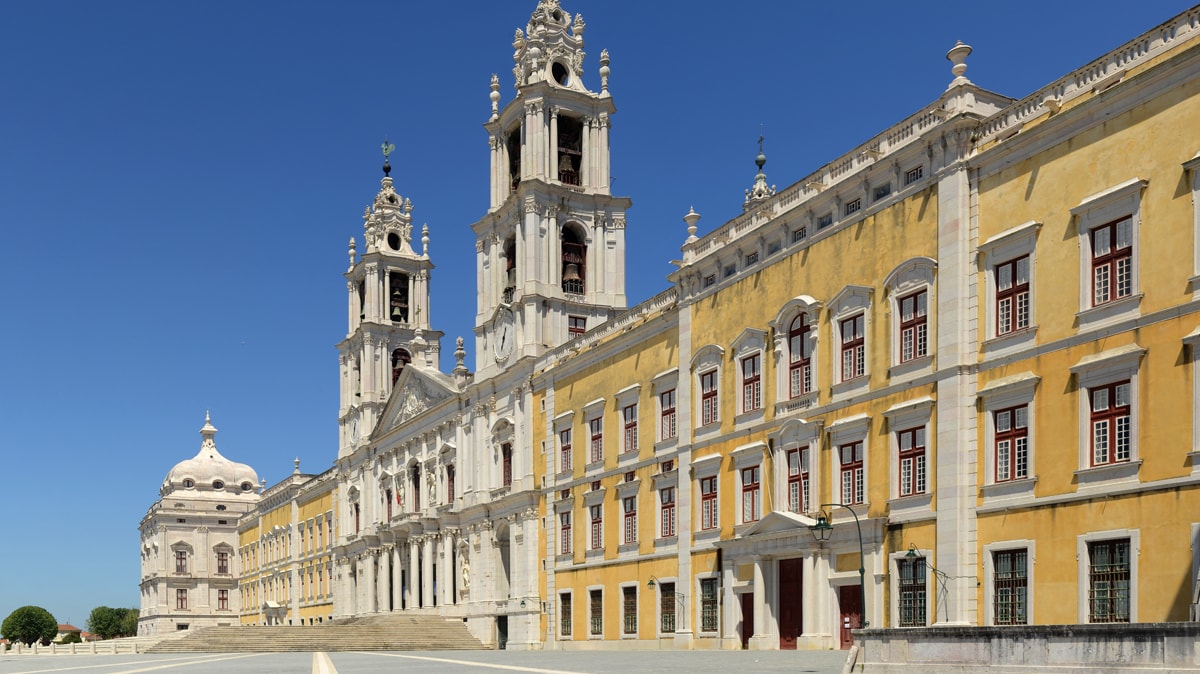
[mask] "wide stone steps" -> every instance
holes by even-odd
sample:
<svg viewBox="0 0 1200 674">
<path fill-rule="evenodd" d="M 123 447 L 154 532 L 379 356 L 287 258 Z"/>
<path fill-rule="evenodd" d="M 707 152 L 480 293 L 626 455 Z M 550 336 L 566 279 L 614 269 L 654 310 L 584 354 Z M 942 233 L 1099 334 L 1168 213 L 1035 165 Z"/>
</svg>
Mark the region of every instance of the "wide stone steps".
<svg viewBox="0 0 1200 674">
<path fill-rule="evenodd" d="M 321 625 L 303 626 L 240 626 L 200 628 L 183 638 L 160 642 L 147 651 L 151 653 L 209 652 L 385 651 L 436 650 L 481 650 L 487 648 L 468 631 L 465 623 L 436 616 L 404 616 L 388 615 L 354 619 Z"/>
</svg>

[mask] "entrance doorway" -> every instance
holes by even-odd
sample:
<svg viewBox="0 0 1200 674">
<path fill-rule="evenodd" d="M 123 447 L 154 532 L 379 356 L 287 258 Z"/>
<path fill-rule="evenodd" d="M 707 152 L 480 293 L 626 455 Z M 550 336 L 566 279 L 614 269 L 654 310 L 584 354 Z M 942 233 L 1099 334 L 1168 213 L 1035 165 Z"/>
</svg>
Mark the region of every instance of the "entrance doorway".
<svg viewBox="0 0 1200 674">
<path fill-rule="evenodd" d="M 508 639 L 508 616 L 498 616 L 496 620 L 498 649 L 501 650 L 506 650 L 506 647 Z"/>
<path fill-rule="evenodd" d="M 839 641 L 841 649 L 848 649 L 853 645 L 854 641 L 851 630 L 861 628 L 863 620 L 863 599 L 861 587 L 857 585 L 848 585 L 839 587 L 838 595 L 840 612 Z"/>
<path fill-rule="evenodd" d="M 750 639 L 754 633 L 754 596 L 752 592 L 749 592 L 740 594 L 741 611 L 742 615 L 741 624 L 741 646 L 743 650 L 748 649 L 748 644 Z"/>
<path fill-rule="evenodd" d="M 779 624 L 780 636 L 779 649 L 784 650 L 794 650 L 797 646 L 797 639 L 802 629 L 802 558 L 792 558 L 779 560 Z"/>
</svg>

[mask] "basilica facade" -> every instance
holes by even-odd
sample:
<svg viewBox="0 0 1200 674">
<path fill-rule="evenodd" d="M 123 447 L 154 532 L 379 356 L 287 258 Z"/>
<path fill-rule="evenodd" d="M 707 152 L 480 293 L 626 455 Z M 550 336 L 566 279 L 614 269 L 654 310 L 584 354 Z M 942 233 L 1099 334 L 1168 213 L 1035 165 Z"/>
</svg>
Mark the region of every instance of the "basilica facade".
<svg viewBox="0 0 1200 674">
<path fill-rule="evenodd" d="M 329 502 L 300 517 L 307 478 L 281 499 L 291 514 L 263 528 L 259 507 L 237 527 L 240 571 L 265 537 L 309 527 L 308 618 L 288 593 L 273 595 L 272 622 L 411 611 L 464 620 L 481 641 L 507 648 L 837 648 L 851 645 L 855 628 L 1179 621 L 1194 618 L 1200 544 L 1200 385 L 1196 370 L 1200 321 L 1200 8 L 1193 8 L 1019 100 L 991 92 L 966 77 L 969 45 L 950 48 L 948 87 L 919 110 L 781 190 L 769 184 L 761 151 L 740 215 L 701 236 L 695 211 L 682 218 L 682 256 L 663 291 L 634 307 L 625 306 L 625 235 L 630 199 L 611 194 L 608 136 L 613 105 L 606 52 L 600 52 L 597 89 L 584 85 L 583 22 L 552 0 L 542 0 L 513 42 L 516 95 L 502 105 L 498 77 L 491 85 L 489 208 L 475 224 L 477 299 L 472 372 L 460 337 L 450 373 L 438 370 L 442 335 L 429 321 L 430 237 L 412 228 L 411 205 L 387 174 L 348 253 L 346 338 L 338 345 L 341 390 L 337 460 L 318 491 Z M 240 610 L 245 622 L 266 621 L 261 596 Z M 282 556 L 278 568 L 306 567 Z M 313 524 L 324 538 L 312 552 Z"/>
</svg>

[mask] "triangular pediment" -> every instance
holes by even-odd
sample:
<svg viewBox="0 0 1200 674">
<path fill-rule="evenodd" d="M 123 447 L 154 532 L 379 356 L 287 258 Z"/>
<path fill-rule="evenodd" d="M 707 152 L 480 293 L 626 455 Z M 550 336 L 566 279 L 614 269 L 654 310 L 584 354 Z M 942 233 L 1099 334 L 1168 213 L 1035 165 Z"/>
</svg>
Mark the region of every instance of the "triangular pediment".
<svg viewBox="0 0 1200 674">
<path fill-rule="evenodd" d="M 790 512 L 778 511 L 772 511 L 744 531 L 741 537 L 748 537 L 760 534 L 775 533 L 794 530 L 802 528 L 806 529 L 811 526 L 817 524 L 816 520 L 805 515 Z"/>
<path fill-rule="evenodd" d="M 411 363 L 404 367 L 396 382 L 378 425 L 372 436 L 383 434 L 422 414 L 427 410 L 436 406 L 443 401 L 457 394 L 458 390 L 453 381 L 446 374 Z"/>
</svg>

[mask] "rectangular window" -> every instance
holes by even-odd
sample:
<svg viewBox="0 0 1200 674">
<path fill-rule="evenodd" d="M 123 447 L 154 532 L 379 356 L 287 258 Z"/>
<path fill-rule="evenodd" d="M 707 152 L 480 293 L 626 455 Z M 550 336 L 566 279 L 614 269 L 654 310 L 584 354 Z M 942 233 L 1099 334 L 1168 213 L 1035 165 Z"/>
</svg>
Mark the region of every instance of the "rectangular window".
<svg viewBox="0 0 1200 674">
<path fill-rule="evenodd" d="M 603 531 L 602 508 L 601 504 L 589 506 L 590 522 L 590 550 L 599 550 L 603 548 Z"/>
<path fill-rule="evenodd" d="M 927 291 L 920 291 L 899 300 L 900 310 L 900 361 L 905 362 L 926 356 L 928 352 L 927 321 Z"/>
<path fill-rule="evenodd" d="M 897 432 L 898 447 L 899 483 L 899 495 L 904 496 L 926 493 L 926 431 L 924 427 L 905 430 Z"/>
<path fill-rule="evenodd" d="M 745 256 L 745 266 L 750 266 L 757 263 L 759 259 L 759 252 L 751 252 Z"/>
<path fill-rule="evenodd" d="M 1118 540 L 1098 541 L 1088 543 L 1089 562 L 1089 622 L 1096 623 L 1130 622 L 1130 593 L 1131 567 L 1129 538 Z"/>
<path fill-rule="evenodd" d="M 573 618 L 572 593 L 564 593 L 560 595 L 560 635 L 568 637 L 572 635 Z"/>
<path fill-rule="evenodd" d="M 858 315 L 841 321 L 840 326 L 841 333 L 842 381 L 846 381 L 865 375 L 865 339 L 864 334 L 865 314 Z"/>
<path fill-rule="evenodd" d="M 993 553 L 993 590 L 994 604 L 993 625 L 1020 625 L 1027 624 L 1027 550 L 1015 550 L 997 551 Z"/>
<path fill-rule="evenodd" d="M 995 433 L 995 482 L 1001 482 L 1028 478 L 1028 413 L 1026 405 L 997 411 L 993 415 Z"/>
<path fill-rule="evenodd" d="M 873 191 L 873 201 L 878 201 L 886 197 L 891 194 L 892 189 L 891 182 L 875 187 Z"/>
<path fill-rule="evenodd" d="M 187 552 L 183 550 L 177 550 L 175 553 L 175 573 L 187 573 Z"/>
<path fill-rule="evenodd" d="M 701 505 L 702 514 L 701 521 L 703 530 L 709 530 L 717 528 L 719 521 L 719 514 L 717 508 L 717 476 L 711 476 L 700 479 Z"/>
<path fill-rule="evenodd" d="M 703 279 L 703 287 L 707 288 L 715 285 L 717 281 L 717 278 L 715 274 L 708 274 Z"/>
<path fill-rule="evenodd" d="M 707 425 L 715 423 L 719 420 L 718 405 L 717 371 L 713 370 L 700 374 L 701 392 L 701 411 L 702 425 Z"/>
<path fill-rule="evenodd" d="M 801 227 L 792 231 L 792 242 L 794 243 L 802 241 L 807 238 L 807 227 Z"/>
<path fill-rule="evenodd" d="M 675 583 L 671 582 L 660 583 L 660 633 L 673 633 L 676 629 L 676 602 Z"/>
<path fill-rule="evenodd" d="M 387 488 L 385 498 L 387 515 L 387 519 L 390 521 L 393 515 L 392 494 L 392 490 Z"/>
<path fill-rule="evenodd" d="M 637 602 L 637 588 L 633 586 L 627 586 L 622 588 L 623 600 L 623 634 L 628 635 L 636 635 L 638 627 Z"/>
<path fill-rule="evenodd" d="M 636 496 L 622 498 L 623 512 L 623 543 L 635 543 L 637 540 L 637 500 Z"/>
<path fill-rule="evenodd" d="M 568 339 L 574 339 L 582 335 L 586 332 L 586 317 L 578 316 L 568 316 Z"/>
<path fill-rule="evenodd" d="M 501 448 L 502 458 L 502 486 L 511 486 L 513 475 L 513 452 L 511 444 L 507 443 L 503 443 Z"/>
<path fill-rule="evenodd" d="M 218 610 L 229 610 L 229 591 L 225 589 L 220 589 L 218 592 Z"/>
<path fill-rule="evenodd" d="M 856 198 L 844 204 L 844 215 L 848 216 L 859 211 L 861 208 L 861 198 Z"/>
<path fill-rule="evenodd" d="M 789 384 L 790 398 L 795 398 L 812 392 L 811 342 L 810 344 L 811 327 L 807 320 L 807 313 L 800 313 L 792 322 L 789 328 Z"/>
<path fill-rule="evenodd" d="M 760 517 L 761 500 L 760 481 L 760 466 L 749 467 L 741 470 L 742 483 L 742 523 L 757 521 Z"/>
<path fill-rule="evenodd" d="M 603 424 L 602 417 L 597 417 L 589 420 L 590 440 L 590 463 L 596 463 L 603 461 Z"/>
<path fill-rule="evenodd" d="M 677 433 L 676 418 L 675 389 L 662 392 L 659 397 L 660 403 L 660 440 L 666 440 L 675 438 Z"/>
<path fill-rule="evenodd" d="M 736 264 L 730 264 L 724 267 L 723 275 L 726 279 L 736 274 Z"/>
<path fill-rule="evenodd" d="M 456 472 L 453 464 L 448 464 L 445 469 L 446 477 L 446 502 L 452 504 L 455 498 L 455 478 Z"/>
<path fill-rule="evenodd" d="M 717 578 L 705 578 L 700 580 L 701 598 L 701 631 L 708 632 L 716 632 L 718 628 L 717 589 Z"/>
<path fill-rule="evenodd" d="M 846 504 L 864 504 L 864 484 L 863 443 L 860 441 L 839 446 L 841 483 L 841 501 Z"/>
<path fill-rule="evenodd" d="M 660 537 L 665 538 L 674 537 L 676 533 L 675 496 L 675 489 L 672 487 L 667 487 L 660 490 Z"/>
<path fill-rule="evenodd" d="M 923 178 L 923 166 L 917 166 L 906 171 L 904 177 L 904 184 L 907 186 L 912 184 Z"/>
<path fill-rule="evenodd" d="M 1095 228 L 1090 232 L 1092 247 L 1092 270 L 1093 306 L 1097 306 L 1132 295 L 1132 218 L 1126 217 L 1120 220 Z"/>
<path fill-rule="evenodd" d="M 754 354 L 742 360 L 742 412 L 748 412 L 760 409 L 762 405 L 762 395 L 760 361 L 760 354 Z"/>
<path fill-rule="evenodd" d="M 229 565 L 229 552 L 225 551 L 219 551 L 217 554 L 217 574 L 230 574 Z"/>
<path fill-rule="evenodd" d="M 559 431 L 559 444 L 560 456 L 559 471 L 569 471 L 572 467 L 572 430 L 570 428 Z"/>
<path fill-rule="evenodd" d="M 636 452 L 638 449 L 638 406 L 635 402 L 635 404 L 624 407 L 623 411 L 624 433 L 624 452 Z"/>
<path fill-rule="evenodd" d="M 832 213 L 826 213 L 818 217 L 816 225 L 818 230 L 826 228 L 832 225 L 833 221 L 833 217 Z"/>
<path fill-rule="evenodd" d="M 995 266 L 996 302 L 996 335 L 1003 335 L 1022 330 L 1030 326 L 1030 260 L 1029 256 L 1025 256 Z"/>
<path fill-rule="evenodd" d="M 903 558 L 896 560 L 900 576 L 899 587 L 899 627 L 922 627 L 926 625 L 926 565 L 924 557 L 917 557 L 910 560 Z"/>
<path fill-rule="evenodd" d="M 186 610 L 188 607 L 188 598 L 186 589 L 176 589 L 176 610 Z"/>
<path fill-rule="evenodd" d="M 589 590 L 589 609 L 590 613 L 589 620 L 589 634 L 593 636 L 602 636 L 603 632 L 603 611 L 602 590 L 599 589 Z"/>
<path fill-rule="evenodd" d="M 1088 392 L 1091 404 L 1092 454 L 1092 466 L 1099 466 L 1129 461 L 1131 457 L 1131 446 L 1130 405 L 1131 385 L 1129 381 L 1090 388 Z"/>
<path fill-rule="evenodd" d="M 798 448 L 787 451 L 788 483 L 788 506 L 790 511 L 796 513 L 809 513 L 809 497 L 810 493 L 808 448 Z"/>
<path fill-rule="evenodd" d="M 559 535 L 560 539 L 560 554 L 566 555 L 572 553 L 572 515 L 570 511 L 559 513 L 560 527 Z"/>
</svg>

